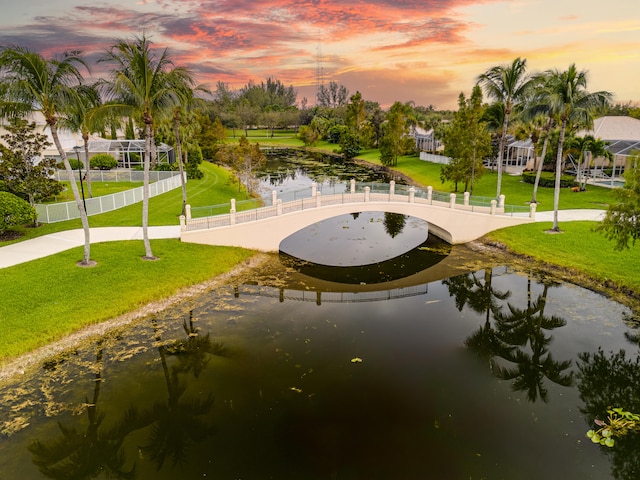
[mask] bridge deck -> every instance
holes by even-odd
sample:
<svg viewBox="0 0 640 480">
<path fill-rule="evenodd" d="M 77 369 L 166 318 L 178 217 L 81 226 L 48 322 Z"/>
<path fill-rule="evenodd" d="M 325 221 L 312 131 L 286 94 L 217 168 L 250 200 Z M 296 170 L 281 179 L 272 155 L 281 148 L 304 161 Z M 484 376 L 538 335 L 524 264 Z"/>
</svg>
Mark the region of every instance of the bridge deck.
<svg viewBox="0 0 640 480">
<path fill-rule="evenodd" d="M 203 243 L 244 246 L 264 250 L 278 250 L 279 242 L 291 234 L 313 223 L 342 214 L 358 211 L 384 211 L 416 216 L 429 222 L 429 228 L 438 236 L 451 243 L 465 243 L 498 228 L 533 221 L 535 208 L 505 207 L 503 197 L 500 206 L 496 200 L 478 199 L 468 195 L 442 194 L 435 193 L 430 187 L 424 192 L 413 188 L 397 193 L 392 182 L 387 192 L 371 192 L 369 187 L 357 192 L 353 183 L 350 192 L 326 195 L 313 191 L 311 196 L 286 202 L 277 199 L 275 191 L 270 205 L 240 212 L 235 212 L 235 201 L 231 202 L 231 213 L 192 219 L 187 209 L 187 217 L 181 221 L 181 240 Z M 251 237 L 264 237 L 264 241 L 246 238 Z"/>
</svg>

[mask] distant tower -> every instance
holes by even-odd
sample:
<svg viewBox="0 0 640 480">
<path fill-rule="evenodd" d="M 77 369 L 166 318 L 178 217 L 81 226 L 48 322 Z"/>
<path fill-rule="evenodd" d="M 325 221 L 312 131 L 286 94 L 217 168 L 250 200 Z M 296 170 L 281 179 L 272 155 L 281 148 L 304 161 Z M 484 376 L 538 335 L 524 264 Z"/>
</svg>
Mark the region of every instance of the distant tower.
<svg viewBox="0 0 640 480">
<path fill-rule="evenodd" d="M 320 99 L 319 98 L 320 92 L 324 84 L 324 71 L 322 59 L 321 45 L 319 41 L 317 48 L 317 59 L 316 82 L 316 100 Z"/>
</svg>

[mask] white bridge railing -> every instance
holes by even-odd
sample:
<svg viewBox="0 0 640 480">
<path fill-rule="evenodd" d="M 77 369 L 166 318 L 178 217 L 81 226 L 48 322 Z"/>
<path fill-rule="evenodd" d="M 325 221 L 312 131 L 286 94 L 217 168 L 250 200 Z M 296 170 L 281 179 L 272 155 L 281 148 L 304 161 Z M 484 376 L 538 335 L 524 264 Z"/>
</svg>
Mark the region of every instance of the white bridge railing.
<svg viewBox="0 0 640 480">
<path fill-rule="evenodd" d="M 396 185 L 393 181 L 388 184 L 367 184 L 362 191 L 357 191 L 355 180 L 351 180 L 349 192 L 324 195 L 317 190 L 317 184 L 312 184 L 310 196 L 285 202 L 277 197 L 277 192 L 273 191 L 270 205 L 237 212 L 235 199 L 230 200 L 229 213 L 193 218 L 190 204 L 186 206 L 186 215 L 180 218 L 181 230 L 186 231 L 209 229 L 251 222 L 295 212 L 333 205 L 378 202 L 391 202 L 430 205 L 465 211 L 494 215 L 526 216 L 535 217 L 535 203 L 529 207 L 505 206 L 503 194 L 498 200 L 485 197 L 472 197 L 467 191 L 461 196 L 454 193 L 436 193 L 431 186 L 424 190 L 413 187 L 401 188 L 396 192 Z M 219 211 L 220 205 L 211 207 L 199 207 Z"/>
</svg>

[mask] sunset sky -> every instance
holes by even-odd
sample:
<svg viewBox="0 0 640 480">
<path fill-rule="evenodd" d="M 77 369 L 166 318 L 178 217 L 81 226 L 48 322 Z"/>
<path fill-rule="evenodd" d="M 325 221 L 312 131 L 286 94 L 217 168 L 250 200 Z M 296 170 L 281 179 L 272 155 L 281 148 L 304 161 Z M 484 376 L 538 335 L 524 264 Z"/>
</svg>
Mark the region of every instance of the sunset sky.
<svg viewBox="0 0 640 480">
<path fill-rule="evenodd" d="M 589 90 L 611 90 L 617 102 L 640 102 L 640 2 L 636 0 L 376 0 L 360 1 L 338 0 L 115 0 L 111 1 L 75 0 L 1 0 L 0 45 L 22 45 L 50 56 L 68 49 L 81 49 L 92 64 L 115 39 L 125 39 L 145 32 L 157 47 L 168 47 L 176 64 L 191 67 L 199 82 L 214 86 L 219 80 L 236 89 L 252 80 L 259 82 L 271 76 L 297 89 L 299 102 L 305 97 L 314 105 L 320 65 L 324 82 L 334 81 L 346 86 L 351 95 L 359 90 L 365 99 L 379 102 L 385 108 L 395 101 L 413 101 L 418 105 L 432 105 L 439 109 L 455 108 L 459 92 L 470 93 L 478 75 L 494 65 L 509 63 L 518 56 L 526 59 L 531 73 L 552 68 L 565 69 L 572 63 L 589 72 Z"/>
</svg>

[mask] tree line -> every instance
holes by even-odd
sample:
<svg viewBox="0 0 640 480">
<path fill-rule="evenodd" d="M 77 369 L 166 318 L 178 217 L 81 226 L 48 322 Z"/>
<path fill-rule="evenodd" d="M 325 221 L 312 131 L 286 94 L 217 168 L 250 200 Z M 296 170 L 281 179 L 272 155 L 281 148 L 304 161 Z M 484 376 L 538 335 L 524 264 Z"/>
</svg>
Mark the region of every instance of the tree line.
<svg viewBox="0 0 640 480">
<path fill-rule="evenodd" d="M 251 148 L 245 143 L 232 148 L 221 148 L 229 131 L 241 130 L 245 138 L 250 136 L 251 129 L 260 126 L 274 134 L 275 129 L 292 128 L 305 145 L 311 146 L 322 140 L 335 143 L 344 158 L 353 158 L 363 150 L 378 149 L 382 165 L 395 166 L 400 156 L 417 153 L 412 133 L 418 127 L 432 131 L 434 138 L 444 143 L 444 152 L 452 161 L 442 169 L 441 178 L 472 191 L 474 181 L 482 175 L 485 161 L 492 158 L 498 172 L 496 197 L 500 196 L 503 163 L 509 136 L 532 139 L 536 155 L 543 159 L 538 165 L 532 202 L 536 202 L 536 192 L 544 159 L 555 154 L 554 231 L 559 229 L 557 219 L 560 174 L 567 152 L 606 151 L 597 139 L 578 140 L 575 134 L 579 129 L 589 128 L 596 114 L 625 114 L 640 117 L 640 110 L 630 105 L 610 105 L 610 92 L 588 92 L 587 73 L 572 65 L 565 69 L 529 74 L 525 60 L 518 58 L 509 64 L 495 66 L 479 76 L 469 98 L 460 93 L 457 111 L 438 110 L 432 105 L 418 106 L 413 102 L 396 102 L 385 111 L 377 102 L 365 100 L 359 91 L 351 95 L 345 86 L 333 82 L 319 87 L 315 105 L 309 106 L 306 98 L 298 102 L 296 89 L 272 77 L 259 83 L 252 81 L 237 91 L 220 81 L 213 90 L 197 84 L 193 72 L 175 64 L 167 49 L 155 50 L 148 38 L 143 36 L 115 41 L 97 61 L 106 68 L 107 76 L 91 84 L 84 79 L 91 69 L 78 51 L 66 52 L 57 57 L 46 59 L 38 53 L 19 46 L 0 46 L 0 117 L 12 120 L 14 127 L 28 112 L 40 112 L 44 118 L 69 179 L 85 233 L 84 265 L 90 263 L 90 235 L 87 215 L 74 178 L 73 170 L 59 139 L 59 128 L 79 133 L 84 143 L 84 159 L 88 191 L 91 196 L 88 142 L 90 132 L 115 139 L 118 129 L 124 129 L 127 138 L 139 137 L 145 140 L 142 222 L 146 258 L 155 259 L 148 238 L 148 171 L 156 165 L 156 144 L 161 140 L 174 146 L 178 168 L 183 179 L 186 164 L 189 175 L 198 176 L 197 163 L 200 158 L 223 161 L 239 172 L 251 171 L 264 159 L 258 148 Z M 2 149 L 1 169 L 21 161 L 10 162 L 8 158 L 31 158 L 28 143 Z M 16 171 L 3 171 L 3 179 L 16 178 Z M 182 188 L 182 213 L 187 201 L 185 184 Z M 491 103 L 483 101 L 483 93 L 490 99 Z M 6 180 L 0 189 L 8 190 Z"/>
</svg>

